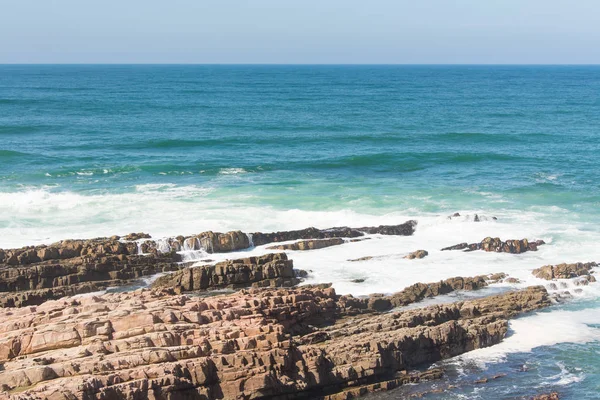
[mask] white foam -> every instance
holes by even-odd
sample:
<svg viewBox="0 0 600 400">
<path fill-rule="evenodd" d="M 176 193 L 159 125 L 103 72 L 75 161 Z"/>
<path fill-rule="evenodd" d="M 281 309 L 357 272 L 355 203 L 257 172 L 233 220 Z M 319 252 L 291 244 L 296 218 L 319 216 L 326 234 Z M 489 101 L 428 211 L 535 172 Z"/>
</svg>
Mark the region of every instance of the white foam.
<svg viewBox="0 0 600 400">
<path fill-rule="evenodd" d="M 241 168 L 222 168 L 221 170 L 220 168 L 219 174 L 224 175 L 230 175 L 243 174 L 248 172 L 245 169 Z"/>
<path fill-rule="evenodd" d="M 510 321 L 509 325 L 511 334 L 500 343 L 491 347 L 473 351 L 457 357 L 457 360 L 471 360 L 483 364 L 496 362 L 504 360 L 507 354 L 514 353 L 531 352 L 535 347 L 555 345 L 561 343 L 587 343 L 600 340 L 600 329 L 589 325 L 600 324 L 600 308 L 589 308 L 576 311 L 556 310 L 545 312 L 539 312 L 532 315 Z"/>
<path fill-rule="evenodd" d="M 558 362 L 556 365 L 560 368 L 560 372 L 557 374 L 548 378 L 548 379 L 539 386 L 542 387 L 549 385 L 566 386 L 574 383 L 581 382 L 585 378 L 585 374 L 579 371 L 577 373 L 569 371 L 566 367 L 563 362 Z"/>
</svg>

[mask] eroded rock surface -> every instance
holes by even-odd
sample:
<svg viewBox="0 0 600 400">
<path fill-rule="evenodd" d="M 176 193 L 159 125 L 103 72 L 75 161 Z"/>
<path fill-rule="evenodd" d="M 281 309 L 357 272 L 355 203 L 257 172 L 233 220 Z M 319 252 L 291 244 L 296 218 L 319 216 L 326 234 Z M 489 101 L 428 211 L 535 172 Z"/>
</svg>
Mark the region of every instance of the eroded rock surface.
<svg viewBox="0 0 600 400">
<path fill-rule="evenodd" d="M 511 240 L 503 241 L 499 238 L 487 237 L 480 242 L 470 244 L 466 243 L 462 243 L 444 248 L 440 249 L 443 251 L 450 250 L 459 250 L 470 251 L 481 250 L 489 252 L 503 252 L 515 254 L 519 254 L 528 251 L 537 251 L 538 246 L 545 244 L 544 240 L 530 241 L 526 239 L 516 240 Z"/>
<path fill-rule="evenodd" d="M 556 265 L 547 265 L 532 271 L 533 275 L 539 278 L 547 280 L 576 278 L 582 276 L 586 276 L 590 277 L 592 282 L 596 279 L 591 275 L 592 269 L 599 265 L 595 262 L 589 262 L 587 263 L 574 263 L 570 264 L 564 263 Z"/>
<path fill-rule="evenodd" d="M 141 277 L 168 271 L 175 271 L 182 267 L 175 254 L 171 254 L 142 256 L 138 255 L 118 254 L 102 252 L 92 253 L 88 252 L 83 256 L 77 256 L 67 259 L 45 261 L 20 266 L 0 265 L 0 306 L 5 307 L 33 305 L 41 304 L 44 300 L 60 298 L 64 296 L 91 292 L 129 283 L 133 280 Z M 77 252 L 84 252 L 80 248 Z M 122 246 L 114 248 L 126 248 Z"/>
<path fill-rule="evenodd" d="M 288 259 L 285 253 L 274 253 L 256 257 L 250 257 L 241 259 L 229 260 L 212 265 L 189 267 L 177 272 L 160 277 L 153 283 L 152 288 L 172 288 L 177 292 L 225 288 L 236 288 L 253 286 L 258 287 L 292 287 L 301 281 L 296 277 L 296 273 L 293 269 L 293 261 Z"/>
<path fill-rule="evenodd" d="M 498 343 L 507 333 L 507 318 L 550 305 L 548 294 L 542 286 L 481 299 L 384 314 L 356 309 L 353 302 L 329 288 L 305 287 L 290 289 L 252 289 L 225 296 L 201 298 L 175 294 L 171 291 L 145 290 L 49 301 L 40 306 L 0 309 L 0 384 L 6 398 L 15 399 L 153 399 L 228 398 L 251 399 L 266 397 L 282 399 L 331 395 L 359 386 L 364 387 L 397 378 L 399 372 L 478 348 Z"/>
<path fill-rule="evenodd" d="M 425 250 L 418 250 L 413 252 L 412 252 L 405 256 L 404 258 L 409 259 L 420 259 L 426 257 L 429 253 Z"/>
<path fill-rule="evenodd" d="M 292 243 L 286 244 L 278 245 L 267 247 L 267 249 L 286 250 L 312 250 L 324 248 L 339 245 L 345 243 L 344 239 L 340 238 L 331 238 L 327 239 L 304 240 Z"/>
</svg>

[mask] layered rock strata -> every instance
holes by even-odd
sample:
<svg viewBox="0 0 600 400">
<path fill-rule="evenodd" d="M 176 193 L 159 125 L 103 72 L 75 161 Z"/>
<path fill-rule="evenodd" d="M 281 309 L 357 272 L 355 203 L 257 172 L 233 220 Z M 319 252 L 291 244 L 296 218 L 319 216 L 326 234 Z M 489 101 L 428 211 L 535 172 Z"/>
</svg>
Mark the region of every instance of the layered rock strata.
<svg viewBox="0 0 600 400">
<path fill-rule="evenodd" d="M 179 236 L 162 242 L 150 240 L 141 243 L 133 242 L 148 239 L 150 235 L 143 233 L 132 233 L 122 238 L 118 236 L 85 240 L 66 240 L 49 245 L 28 246 L 17 249 L 0 249 L 0 266 L 7 265 L 13 266 L 33 264 L 46 261 L 62 260 L 88 256 L 127 255 L 134 255 L 150 253 L 168 253 L 186 250 L 202 250 L 212 253 L 222 253 L 246 249 L 252 246 L 285 241 L 360 237 L 369 234 L 396 235 L 413 235 L 417 221 L 408 221 L 402 224 L 374 227 L 352 228 L 347 227 L 326 229 L 308 228 L 303 230 L 268 233 L 255 233 L 249 234 L 239 231 L 234 231 L 223 233 L 208 231 L 189 237 Z"/>
<path fill-rule="evenodd" d="M 469 291 L 481 289 L 496 281 L 495 276 L 491 275 L 483 275 L 472 277 L 456 277 L 437 282 L 429 283 L 417 283 L 406 288 L 399 292 L 387 296 L 380 294 L 373 294 L 366 298 L 355 298 L 351 296 L 342 296 L 343 301 L 348 303 L 355 309 L 381 311 L 388 311 L 394 308 L 401 307 L 429 298 L 450 293 L 459 290 L 465 290 Z"/>
<path fill-rule="evenodd" d="M 49 301 L 40 306 L 0 310 L 0 385 L 5 398 L 14 399 L 176 399 L 267 398 L 276 399 L 317 398 L 400 378 L 404 371 L 467 351 L 496 344 L 506 335 L 509 317 L 550 305 L 547 293 L 542 286 L 481 299 L 391 313 L 360 312 L 346 296 L 338 296 L 332 288 L 307 287 L 291 289 L 250 289 L 226 296 L 202 298 L 177 295 L 170 291 L 145 290 Z"/>
<path fill-rule="evenodd" d="M 179 270 L 182 257 L 178 252 L 184 250 L 201 250 L 207 252 L 229 252 L 248 248 L 252 246 L 274 242 L 302 239 L 306 241 L 290 246 L 299 249 L 319 248 L 344 243 L 342 237 L 354 238 L 364 236 L 365 232 L 389 235 L 409 235 L 413 233 L 416 225 L 414 220 L 399 225 L 358 228 L 335 228 L 323 230 L 312 228 L 296 231 L 246 234 L 240 231 L 221 233 L 208 231 L 188 238 L 182 236 L 162 241 L 147 240 L 150 236 L 144 233 L 133 233 L 121 238 L 117 236 L 85 240 L 66 240 L 49 245 L 29 246 L 17 249 L 0 250 L 0 307 L 37 305 L 46 300 L 106 289 L 107 287 L 128 284 L 134 279 L 163 272 Z"/>
<path fill-rule="evenodd" d="M 345 243 L 344 239 L 340 238 L 330 238 L 328 239 L 324 239 L 304 240 L 292 243 L 278 245 L 267 247 L 267 249 L 286 250 L 304 251 L 305 250 L 314 250 L 339 245 Z"/>
<path fill-rule="evenodd" d="M 192 291 L 225 288 L 256 287 L 290 287 L 298 284 L 300 280 L 293 268 L 293 261 L 288 259 L 285 253 L 275 253 L 257 257 L 229 260 L 212 265 L 189 267 L 174 273 L 160 277 L 153 283 L 152 288 L 171 288 L 180 293 L 188 291 Z"/>
<path fill-rule="evenodd" d="M 107 287 L 127 284 L 136 279 L 162 272 L 179 270 L 182 266 L 172 254 L 143 256 L 122 254 L 116 255 L 102 255 L 106 253 L 96 253 L 88 255 L 54 261 L 46 261 L 20 266 L 0 265 L 0 306 L 5 307 L 35 305 L 40 304 L 45 300 L 106 289 Z"/>
<path fill-rule="evenodd" d="M 590 282 L 594 282 L 595 278 L 591 274 L 593 269 L 599 265 L 595 262 L 591 262 L 587 263 L 574 263 L 570 264 L 564 263 L 556 265 L 547 265 L 532 271 L 533 275 L 539 278 L 547 280 L 576 278 L 581 276 L 588 277 Z"/>
<path fill-rule="evenodd" d="M 511 240 L 503 241 L 499 238 L 495 238 L 487 237 L 480 242 L 470 244 L 466 243 L 462 243 L 444 248 L 440 249 L 443 251 L 450 250 L 459 250 L 470 251 L 481 250 L 489 252 L 503 252 L 515 254 L 519 254 L 528 251 L 537 251 L 539 246 L 545 244 L 544 240 L 530 241 L 526 239 L 516 240 Z"/>
</svg>

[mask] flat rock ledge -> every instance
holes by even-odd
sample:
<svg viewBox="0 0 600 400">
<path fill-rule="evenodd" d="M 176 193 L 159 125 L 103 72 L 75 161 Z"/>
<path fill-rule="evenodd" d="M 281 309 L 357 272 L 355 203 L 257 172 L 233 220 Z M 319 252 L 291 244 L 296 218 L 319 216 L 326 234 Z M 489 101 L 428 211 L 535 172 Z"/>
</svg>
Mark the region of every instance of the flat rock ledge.
<svg viewBox="0 0 600 400">
<path fill-rule="evenodd" d="M 220 253 L 240 250 L 272 243 L 294 241 L 305 241 L 322 239 L 345 238 L 358 238 L 368 234 L 394 235 L 401 236 L 411 236 L 416 229 L 417 221 L 411 220 L 402 224 L 396 225 L 383 225 L 376 227 L 363 227 L 359 228 L 339 227 L 324 229 L 320 229 L 312 227 L 300 230 L 286 231 L 267 233 L 258 232 L 252 233 L 245 233 L 241 231 L 234 231 L 223 233 L 209 231 L 188 237 L 180 236 L 163 241 L 147 241 L 141 244 L 141 248 L 144 253 L 150 253 L 189 250 L 201 250 L 211 253 Z"/>
<path fill-rule="evenodd" d="M 142 289 L 132 292 L 66 298 L 30 307 L 0 309 L 0 387 L 5 399 L 171 399 L 281 399 L 314 398 L 345 399 L 392 382 L 410 381 L 409 376 L 420 377 L 410 371 L 436 361 L 500 342 L 507 332 L 509 317 L 551 305 L 548 294 L 541 285 L 522 290 L 479 299 L 389 313 L 357 309 L 353 297 L 335 295 L 333 288 L 303 287 L 288 289 L 250 289 L 227 295 L 204 298 L 175 294 L 174 290 L 154 290 Z"/>
<path fill-rule="evenodd" d="M 480 242 L 470 244 L 466 243 L 462 243 L 444 248 L 440 249 L 443 251 L 452 250 L 472 251 L 481 250 L 489 252 L 503 252 L 507 253 L 518 254 L 530 251 L 537 251 L 539 246 L 546 243 L 542 240 L 530 241 L 527 239 L 502 241 L 500 238 L 487 237 Z"/>
<path fill-rule="evenodd" d="M 56 261 L 51 260 L 22 266 L 14 266 L 0 265 L 0 307 L 14 307 L 34 305 L 38 305 L 47 300 L 79 294 L 103 290 L 109 287 L 130 284 L 133 280 L 163 272 L 180 270 L 184 266 L 175 260 L 171 254 L 165 255 L 154 254 L 145 256 L 120 254 L 93 254 Z"/>
<path fill-rule="evenodd" d="M 565 263 L 554 265 L 547 265 L 534 270 L 532 272 L 535 277 L 547 280 L 576 278 L 582 276 L 591 276 L 592 269 L 599 265 L 595 262 L 590 262 L 586 263 L 575 263 L 569 264 Z"/>
<path fill-rule="evenodd" d="M 273 253 L 261 256 L 230 260 L 209 265 L 185 268 L 174 273 L 159 277 L 152 284 L 152 288 L 169 288 L 174 289 L 176 293 L 204 290 L 211 290 L 225 288 L 236 289 L 244 287 L 291 287 L 300 283 L 299 275 L 304 275 L 305 271 L 293 271 L 293 261 L 288 259 L 286 253 Z"/>
<path fill-rule="evenodd" d="M 416 226 L 416 221 L 408 221 L 399 225 L 357 228 L 337 228 L 325 229 L 309 228 L 302 230 L 271 233 L 259 233 L 247 234 L 240 231 L 221 233 L 209 231 L 186 238 L 182 236 L 161 241 L 149 240 L 150 235 L 143 233 L 133 233 L 122 238 L 118 236 L 85 240 L 66 240 L 49 245 L 29 246 L 17 249 L 0 250 L 0 307 L 39 305 L 46 300 L 103 290 L 109 287 L 131 284 L 133 280 L 163 272 L 177 271 L 189 264 L 183 263 L 179 251 L 230 252 L 268 243 L 292 240 L 308 240 L 307 248 L 323 246 L 314 239 L 324 239 L 329 243 L 339 242 L 342 237 L 354 238 L 363 236 L 367 233 L 389 235 L 412 235 Z"/>
<path fill-rule="evenodd" d="M 293 250 L 297 251 L 314 250 L 344 244 L 345 240 L 341 238 L 331 238 L 327 239 L 320 239 L 304 240 L 292 243 L 278 245 L 267 247 L 267 249 L 282 250 Z"/>
</svg>

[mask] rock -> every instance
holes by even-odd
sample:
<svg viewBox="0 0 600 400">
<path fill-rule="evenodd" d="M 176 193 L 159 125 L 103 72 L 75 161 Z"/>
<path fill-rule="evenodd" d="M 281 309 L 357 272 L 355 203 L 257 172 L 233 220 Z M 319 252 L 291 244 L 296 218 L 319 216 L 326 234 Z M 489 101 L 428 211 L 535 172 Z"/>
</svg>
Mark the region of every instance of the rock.
<svg viewBox="0 0 600 400">
<path fill-rule="evenodd" d="M 287 258 L 286 253 L 274 253 L 256 257 L 251 257 L 242 259 L 230 260 L 211 265 L 185 268 L 177 272 L 160 277 L 152 284 L 152 288 L 172 288 L 178 293 L 191 291 L 227 288 L 237 288 L 253 286 L 258 287 L 292 287 L 300 282 L 293 268 L 293 262 Z M 304 271 L 298 275 L 307 275 Z"/>
<path fill-rule="evenodd" d="M 76 249 L 79 254 L 86 252 L 86 255 L 60 260 L 50 260 L 21 266 L 17 268 L 9 265 L 0 265 L 0 307 L 18 307 L 40 304 L 46 300 L 106 289 L 108 287 L 129 284 L 132 280 L 162 272 L 179 270 L 182 266 L 176 254 L 168 254 L 162 255 L 152 254 L 143 256 L 123 254 L 128 250 L 117 245 L 113 247 L 108 246 L 90 247 L 86 245 L 72 247 L 71 243 L 69 249 Z M 113 254 L 120 249 L 122 253 L 117 255 Z"/>
<path fill-rule="evenodd" d="M 354 283 L 362 283 L 367 279 L 362 278 L 358 278 L 356 279 L 352 279 L 351 282 Z"/>
<path fill-rule="evenodd" d="M 450 293 L 457 290 L 465 290 L 469 291 L 476 290 L 486 287 L 491 278 L 500 274 L 493 275 L 485 275 L 473 277 L 460 277 L 450 278 L 443 281 L 428 283 L 417 283 L 406 288 L 401 291 L 388 296 L 381 294 L 373 294 L 366 298 L 356 298 L 349 296 L 342 296 L 340 301 L 344 302 L 344 307 L 359 310 L 363 310 L 388 311 L 394 308 L 406 306 L 420 301 L 424 299 L 446 294 Z"/>
<path fill-rule="evenodd" d="M 466 243 L 462 243 L 441 249 L 442 251 L 451 250 L 463 250 L 467 251 L 482 250 L 489 252 L 503 252 L 515 254 L 519 254 L 528 251 L 537 251 L 537 247 L 546 243 L 542 240 L 531 242 L 526 239 L 518 240 L 511 240 L 503 241 L 498 238 L 487 237 L 479 243 L 474 243 L 470 244 Z"/>
<path fill-rule="evenodd" d="M 591 269 L 596 267 L 599 265 L 594 262 L 580 263 L 566 264 L 566 263 L 555 265 L 547 265 L 532 271 L 533 275 L 538 278 L 547 280 L 562 279 L 569 279 L 583 276 L 587 276 L 591 277 Z"/>
<path fill-rule="evenodd" d="M 464 216 L 463 218 L 466 218 L 467 220 L 471 220 L 474 222 L 489 221 L 491 220 L 496 221 L 497 217 L 494 216 L 490 217 L 482 215 L 474 214 L 473 216 L 469 215 Z M 447 219 L 453 219 L 461 217 L 461 214 L 457 212 L 453 214 L 448 216 Z"/>
<path fill-rule="evenodd" d="M 366 261 L 371 260 L 375 257 L 371 256 L 364 256 L 366 257 L 362 257 L 354 259 L 350 259 L 347 261 L 353 262 Z"/>
<path fill-rule="evenodd" d="M 399 225 L 381 225 L 377 227 L 367 227 L 357 228 L 358 231 L 363 232 L 370 234 L 392 235 L 409 236 L 413 234 L 416 228 L 417 221 L 411 220 Z"/>
<path fill-rule="evenodd" d="M 384 225 L 377 227 L 369 227 L 357 228 L 341 227 L 325 229 L 318 229 L 313 227 L 295 231 L 288 231 L 268 233 L 255 232 L 251 234 L 253 245 L 258 246 L 276 242 L 281 242 L 299 240 L 336 238 L 355 238 L 363 236 L 366 233 L 370 234 L 397 235 L 408 236 L 413 234 L 416 228 L 417 222 L 411 220 L 399 225 Z"/>
<path fill-rule="evenodd" d="M 141 239 L 150 239 L 151 237 L 152 236 L 146 233 L 141 232 L 139 233 L 131 233 L 123 237 L 122 239 L 128 241 L 135 241 Z"/>
<path fill-rule="evenodd" d="M 312 227 L 300 230 L 268 233 L 257 232 L 248 234 L 240 231 L 234 231 L 223 233 L 209 231 L 187 237 L 180 236 L 161 241 L 163 248 L 159 249 L 159 243 L 154 241 L 147 242 L 144 252 L 154 253 L 166 250 L 170 251 L 191 250 L 201 250 L 211 253 L 219 253 L 235 251 L 255 246 L 265 245 L 271 243 L 293 241 L 311 241 L 319 239 L 328 239 L 353 238 L 357 240 L 366 233 L 388 235 L 413 235 L 417 221 L 408 221 L 399 225 L 384 225 L 377 227 L 351 228 L 347 227 L 340 227 L 325 229 L 320 229 Z M 364 240 L 368 238 L 360 238 Z"/>
<path fill-rule="evenodd" d="M 427 256 L 428 254 L 429 253 L 425 250 L 418 250 L 411 253 L 410 253 L 403 258 L 408 259 L 421 259 Z"/>
<path fill-rule="evenodd" d="M 338 296 L 332 288 L 301 287 L 290 289 L 250 289 L 227 295 L 204 298 L 173 294 L 173 290 L 141 290 L 51 301 L 35 307 L 0 310 L 0 362 L 5 367 L 0 373 L 0 383 L 7 399 L 70 399 L 79 398 L 132 399 L 167 398 L 173 400 L 196 398 L 310 398 L 315 394 L 346 398 L 351 393 L 363 394 L 392 382 L 396 385 L 441 376 L 441 370 L 419 372 L 422 367 L 437 361 L 500 342 L 508 330 L 508 318 L 549 305 L 548 293 L 541 286 L 486 298 L 383 314 L 367 310 L 357 315 L 347 296 Z"/>
<path fill-rule="evenodd" d="M 518 284 L 522 282 L 518 279 L 513 277 L 509 277 L 504 280 L 504 282 L 512 284 Z"/>
<path fill-rule="evenodd" d="M 329 239 L 316 239 L 299 241 L 294 243 L 278 245 L 267 247 L 267 249 L 282 250 L 312 250 L 324 248 L 337 245 L 340 245 L 344 243 L 344 239 L 340 238 L 331 238 Z"/>
<path fill-rule="evenodd" d="M 504 280 L 507 276 L 505 273 L 495 273 L 487 276 L 487 281 L 490 283 L 497 283 Z"/>
<path fill-rule="evenodd" d="M 558 393 L 554 392 L 553 393 L 545 394 L 538 395 L 530 398 L 532 400 L 558 400 L 560 399 Z"/>
</svg>

